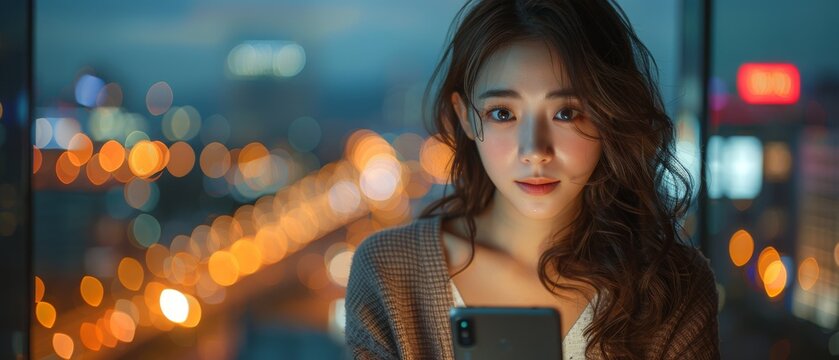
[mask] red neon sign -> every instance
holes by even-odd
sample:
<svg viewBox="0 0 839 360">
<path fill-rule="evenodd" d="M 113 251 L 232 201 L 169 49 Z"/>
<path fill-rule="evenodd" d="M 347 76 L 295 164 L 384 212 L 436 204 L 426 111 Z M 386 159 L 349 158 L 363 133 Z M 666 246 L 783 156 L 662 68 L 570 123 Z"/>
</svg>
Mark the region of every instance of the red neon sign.
<svg viewBox="0 0 839 360">
<path fill-rule="evenodd" d="M 798 70 L 793 64 L 781 63 L 743 63 L 738 70 L 737 79 L 737 86 L 739 94 L 744 101 L 751 104 L 793 104 L 798 101 L 800 94 L 800 75 Z"/>
</svg>

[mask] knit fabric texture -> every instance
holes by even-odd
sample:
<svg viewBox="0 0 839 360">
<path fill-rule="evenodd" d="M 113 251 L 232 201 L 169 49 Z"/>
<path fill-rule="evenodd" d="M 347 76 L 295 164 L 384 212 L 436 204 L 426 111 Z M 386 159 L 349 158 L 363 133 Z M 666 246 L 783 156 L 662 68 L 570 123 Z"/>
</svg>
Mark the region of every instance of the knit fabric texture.
<svg viewBox="0 0 839 360">
<path fill-rule="evenodd" d="M 346 320 L 345 333 L 347 346 L 354 359 L 435 359 L 454 360 L 448 313 L 454 302 L 441 237 L 441 215 L 429 217 L 416 219 L 407 224 L 382 230 L 367 237 L 357 248 L 352 261 L 345 302 Z M 718 297 L 716 285 L 709 260 L 697 251 L 694 281 L 690 304 L 682 304 L 651 338 L 641 357 L 645 359 L 719 359 L 718 313 Z M 595 345 L 587 358 L 596 359 L 606 358 Z"/>
</svg>

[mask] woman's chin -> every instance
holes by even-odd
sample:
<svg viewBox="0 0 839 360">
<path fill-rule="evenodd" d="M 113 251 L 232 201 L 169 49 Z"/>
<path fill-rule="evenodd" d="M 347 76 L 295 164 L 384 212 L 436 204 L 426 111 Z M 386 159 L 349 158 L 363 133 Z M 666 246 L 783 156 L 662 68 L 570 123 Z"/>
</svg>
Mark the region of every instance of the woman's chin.
<svg viewBox="0 0 839 360">
<path fill-rule="evenodd" d="M 528 218 L 535 220 L 547 220 L 555 218 L 559 215 L 560 210 L 553 207 L 548 204 L 543 204 L 546 206 L 539 206 L 542 204 L 525 204 L 521 206 L 517 206 L 518 211 L 523 215 Z"/>
</svg>

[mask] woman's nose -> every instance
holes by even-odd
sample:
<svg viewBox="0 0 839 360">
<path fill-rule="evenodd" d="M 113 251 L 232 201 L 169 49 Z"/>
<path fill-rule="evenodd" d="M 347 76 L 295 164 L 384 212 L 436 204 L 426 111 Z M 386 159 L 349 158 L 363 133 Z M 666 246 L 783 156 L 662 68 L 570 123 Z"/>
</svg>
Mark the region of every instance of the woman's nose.
<svg viewBox="0 0 839 360">
<path fill-rule="evenodd" d="M 551 137 L 547 122 L 537 118 L 532 117 L 522 122 L 519 131 L 519 152 L 521 161 L 530 164 L 536 164 L 547 163 L 553 159 L 553 146 L 551 142 Z"/>
</svg>

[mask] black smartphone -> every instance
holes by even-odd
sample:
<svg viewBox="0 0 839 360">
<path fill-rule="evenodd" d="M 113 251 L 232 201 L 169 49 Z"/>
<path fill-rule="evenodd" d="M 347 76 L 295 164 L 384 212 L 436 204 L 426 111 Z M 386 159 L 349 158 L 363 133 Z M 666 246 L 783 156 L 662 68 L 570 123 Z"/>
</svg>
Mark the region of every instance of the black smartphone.
<svg viewBox="0 0 839 360">
<path fill-rule="evenodd" d="M 454 353 L 457 360 L 495 360 L 510 359 L 555 360 L 562 359 L 562 347 L 560 327 L 560 315 L 555 308 L 547 307 L 452 307 L 450 311 L 450 320 Z"/>
</svg>

